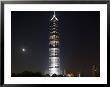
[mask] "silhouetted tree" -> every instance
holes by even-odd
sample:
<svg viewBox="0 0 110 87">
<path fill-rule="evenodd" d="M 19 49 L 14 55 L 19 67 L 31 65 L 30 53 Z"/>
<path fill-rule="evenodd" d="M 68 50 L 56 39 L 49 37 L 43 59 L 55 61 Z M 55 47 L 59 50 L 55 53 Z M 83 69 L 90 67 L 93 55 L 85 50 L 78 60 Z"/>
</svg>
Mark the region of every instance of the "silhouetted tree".
<svg viewBox="0 0 110 87">
<path fill-rule="evenodd" d="M 17 75 L 14 73 L 13 72 L 11 76 L 14 77 Z"/>
<path fill-rule="evenodd" d="M 50 75 L 48 74 L 44 75 L 47 77 L 50 77 Z"/>
<path fill-rule="evenodd" d="M 52 77 L 57 77 L 57 75 L 55 74 L 53 74 Z"/>
<path fill-rule="evenodd" d="M 63 77 L 63 75 L 58 75 L 58 77 Z"/>
<path fill-rule="evenodd" d="M 34 73 L 31 71 L 23 71 L 25 72 L 14 74 L 16 73 L 12 73 L 12 77 L 42 77 L 43 76 L 41 72 L 38 72 Z"/>
<path fill-rule="evenodd" d="M 36 72 L 35 75 L 36 76 L 40 77 L 43 76 L 41 72 Z"/>
</svg>

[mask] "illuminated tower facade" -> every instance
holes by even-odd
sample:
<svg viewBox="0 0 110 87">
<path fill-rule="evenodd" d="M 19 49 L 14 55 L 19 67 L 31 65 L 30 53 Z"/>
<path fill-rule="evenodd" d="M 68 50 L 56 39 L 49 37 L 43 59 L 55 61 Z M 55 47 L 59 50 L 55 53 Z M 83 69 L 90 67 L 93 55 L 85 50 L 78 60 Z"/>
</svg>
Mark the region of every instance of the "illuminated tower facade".
<svg viewBox="0 0 110 87">
<path fill-rule="evenodd" d="M 59 36 L 58 21 L 59 21 L 56 16 L 55 11 L 53 15 L 53 16 L 50 21 L 49 24 L 49 75 L 52 76 L 53 74 L 60 75 L 60 50 L 59 47 L 60 49 L 59 44 L 60 44 L 59 40 Z"/>
</svg>

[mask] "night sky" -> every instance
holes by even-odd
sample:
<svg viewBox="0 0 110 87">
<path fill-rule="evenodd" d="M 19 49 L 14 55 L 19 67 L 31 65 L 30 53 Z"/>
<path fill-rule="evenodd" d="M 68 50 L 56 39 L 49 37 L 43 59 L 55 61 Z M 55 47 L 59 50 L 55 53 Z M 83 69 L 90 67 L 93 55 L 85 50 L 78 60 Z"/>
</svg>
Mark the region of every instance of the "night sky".
<svg viewBox="0 0 110 87">
<path fill-rule="evenodd" d="M 90 65 L 95 64 L 98 68 L 99 70 L 100 66 L 100 12 L 96 11 L 56 11 L 56 16 L 59 20 L 60 41 L 60 59 L 61 69 L 63 70 L 76 72 L 80 72 L 85 76 L 91 76 L 90 69 Z M 49 51 L 49 39 L 48 41 L 49 35 L 49 21 L 52 17 L 53 13 L 53 11 L 12 11 L 11 14 L 11 69 L 12 73 L 17 73 L 22 72 L 26 70 L 35 72 L 39 71 L 43 73 L 44 72 L 48 69 Z M 22 49 L 24 48 L 25 50 Z"/>
</svg>

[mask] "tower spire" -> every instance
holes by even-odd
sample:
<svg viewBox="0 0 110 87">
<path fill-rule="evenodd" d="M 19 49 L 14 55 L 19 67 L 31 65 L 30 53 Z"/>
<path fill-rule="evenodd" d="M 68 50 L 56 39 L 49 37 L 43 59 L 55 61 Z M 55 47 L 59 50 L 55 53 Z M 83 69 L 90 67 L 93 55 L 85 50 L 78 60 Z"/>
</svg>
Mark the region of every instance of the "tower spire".
<svg viewBox="0 0 110 87">
<path fill-rule="evenodd" d="M 56 15 L 55 14 L 55 10 L 54 13 L 54 18 Z"/>
<path fill-rule="evenodd" d="M 56 18 L 55 10 L 53 13 L 53 17 L 50 19 L 53 20 L 54 19 L 58 21 L 57 16 Z"/>
</svg>

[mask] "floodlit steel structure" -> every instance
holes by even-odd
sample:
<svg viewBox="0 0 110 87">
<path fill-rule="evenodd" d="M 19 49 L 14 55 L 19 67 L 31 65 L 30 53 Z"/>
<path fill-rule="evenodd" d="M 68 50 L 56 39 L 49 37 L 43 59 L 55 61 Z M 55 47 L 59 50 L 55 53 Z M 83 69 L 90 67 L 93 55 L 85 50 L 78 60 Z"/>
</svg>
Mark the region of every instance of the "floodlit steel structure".
<svg viewBox="0 0 110 87">
<path fill-rule="evenodd" d="M 59 36 L 58 23 L 59 20 L 58 20 L 57 16 L 56 18 L 55 10 L 53 16 L 51 19 L 49 23 L 49 75 L 52 76 L 53 74 L 60 75 L 60 53 L 59 44 L 60 44 L 59 40 Z"/>
</svg>

